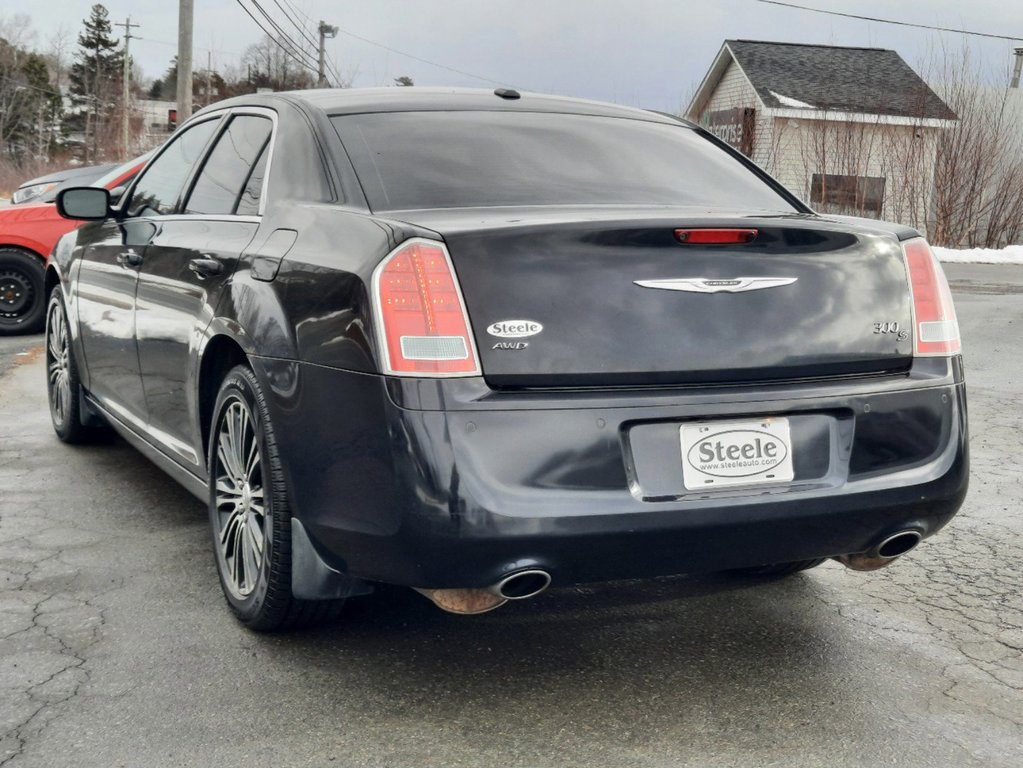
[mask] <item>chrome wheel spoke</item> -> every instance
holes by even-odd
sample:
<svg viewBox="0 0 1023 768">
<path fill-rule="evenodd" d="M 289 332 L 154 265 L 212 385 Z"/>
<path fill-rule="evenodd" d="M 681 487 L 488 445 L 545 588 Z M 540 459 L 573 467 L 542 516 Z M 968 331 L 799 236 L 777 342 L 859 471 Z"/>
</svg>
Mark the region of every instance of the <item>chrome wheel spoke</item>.
<svg viewBox="0 0 1023 768">
<path fill-rule="evenodd" d="M 236 554 L 237 536 L 239 527 L 241 523 L 241 517 L 236 510 L 230 515 L 221 532 L 220 538 L 222 547 L 224 551 L 225 559 L 233 558 Z"/>
<path fill-rule="evenodd" d="M 59 419 L 63 420 L 66 409 L 66 400 L 65 395 L 66 385 L 61 376 L 55 384 L 54 393 L 54 409 Z"/>
<path fill-rule="evenodd" d="M 51 355 L 55 360 L 59 360 L 63 352 L 60 336 L 59 327 L 61 320 L 60 313 L 55 309 L 51 313 L 51 331 L 49 340 L 49 348 Z"/>
<path fill-rule="evenodd" d="M 246 524 L 246 530 L 254 550 L 257 555 L 259 560 L 261 560 L 264 547 L 264 534 L 261 525 L 261 515 L 250 513 L 249 517 Z"/>
<path fill-rule="evenodd" d="M 254 478 L 256 473 L 260 467 L 260 461 L 258 443 L 253 435 L 250 445 L 246 462 L 244 477 L 251 483 Z"/>
<path fill-rule="evenodd" d="M 235 482 L 234 479 L 227 475 L 220 475 L 216 481 L 215 486 L 217 497 L 216 499 L 218 508 L 224 504 L 229 503 L 236 503 L 242 498 L 242 492 Z"/>
<path fill-rule="evenodd" d="M 248 525 L 243 523 L 240 528 L 239 539 L 239 545 L 241 549 L 243 566 L 242 571 L 242 576 L 240 581 L 241 589 L 245 593 L 250 592 L 255 585 L 256 577 L 258 570 L 257 554 L 253 545 L 251 535 L 249 531 Z"/>
</svg>

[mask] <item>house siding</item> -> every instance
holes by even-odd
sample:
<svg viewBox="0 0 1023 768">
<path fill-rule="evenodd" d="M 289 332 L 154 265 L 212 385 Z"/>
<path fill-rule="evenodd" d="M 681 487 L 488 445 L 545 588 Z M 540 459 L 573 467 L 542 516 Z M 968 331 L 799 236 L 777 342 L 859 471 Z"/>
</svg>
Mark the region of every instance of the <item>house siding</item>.
<svg viewBox="0 0 1023 768">
<path fill-rule="evenodd" d="M 764 167 L 785 186 L 812 206 L 810 189 L 814 173 L 886 179 L 881 218 L 905 224 L 925 231 L 934 187 L 934 164 L 939 129 L 929 127 L 782 118 L 774 118 L 770 148 L 760 148 L 767 157 Z"/>
<path fill-rule="evenodd" d="M 913 226 L 925 232 L 933 194 L 935 153 L 940 129 L 919 125 L 894 125 L 879 115 L 875 122 L 849 122 L 837 120 L 781 117 L 766 114 L 764 105 L 741 68 L 733 60 L 728 65 L 700 114 L 689 117 L 710 129 L 708 116 L 712 113 L 739 108 L 755 108 L 755 130 L 751 158 L 798 197 L 811 204 L 811 183 L 814 174 L 885 178 L 881 218 Z"/>
<path fill-rule="evenodd" d="M 707 114 L 739 108 L 751 108 L 755 110 L 755 123 L 752 160 L 767 169 L 765 162 L 768 158 L 764 148 L 770 146 L 773 121 L 764 116 L 762 103 L 757 95 L 755 90 L 738 65 L 733 61 L 728 66 L 717 87 L 702 113 L 694 119 L 707 128 Z"/>
</svg>

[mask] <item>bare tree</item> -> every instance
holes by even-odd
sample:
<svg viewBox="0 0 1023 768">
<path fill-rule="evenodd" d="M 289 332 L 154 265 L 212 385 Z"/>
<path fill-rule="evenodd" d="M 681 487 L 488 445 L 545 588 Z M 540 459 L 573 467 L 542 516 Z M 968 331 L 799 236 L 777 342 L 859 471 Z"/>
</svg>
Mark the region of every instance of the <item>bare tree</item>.
<svg viewBox="0 0 1023 768">
<path fill-rule="evenodd" d="M 932 238 L 939 245 L 996 247 L 1018 239 L 1023 228 L 1023 205 L 1020 200 L 1021 157 L 1023 138 L 1020 122 L 1023 117 L 1023 102 L 1018 91 L 1007 88 L 1007 77 L 986 75 L 975 65 L 969 47 L 953 55 L 946 50 L 933 66 L 933 78 L 939 81 L 938 89 L 947 103 L 959 116 L 958 123 L 939 138 L 935 166 L 935 197 L 933 215 Z"/>
<path fill-rule="evenodd" d="M 67 77 L 72 41 L 72 34 L 65 24 L 61 23 L 54 34 L 49 38 L 45 57 L 53 73 L 53 82 L 58 90 L 62 90 L 67 83 Z"/>
<path fill-rule="evenodd" d="M 309 67 L 296 61 L 296 55 L 282 43 L 269 36 L 264 36 L 261 41 L 247 47 L 242 57 L 242 65 L 246 67 L 253 87 L 267 87 L 277 91 L 310 88 L 315 84 L 315 76 Z"/>
</svg>

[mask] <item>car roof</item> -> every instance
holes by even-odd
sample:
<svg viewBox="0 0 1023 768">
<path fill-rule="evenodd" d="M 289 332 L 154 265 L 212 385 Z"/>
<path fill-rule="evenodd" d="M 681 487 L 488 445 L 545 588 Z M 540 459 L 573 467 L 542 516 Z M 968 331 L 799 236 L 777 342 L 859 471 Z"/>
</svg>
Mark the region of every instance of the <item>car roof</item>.
<svg viewBox="0 0 1023 768">
<path fill-rule="evenodd" d="M 211 105 L 208 110 L 245 106 L 272 106 L 282 101 L 307 106 L 331 115 L 384 112 L 429 111 L 513 111 L 563 113 L 628 118 L 655 122 L 692 124 L 682 119 L 642 109 L 595 101 L 525 92 L 512 92 L 519 94 L 518 98 L 503 97 L 498 93 L 504 89 L 440 88 L 414 86 L 408 87 L 359 88 L 343 89 L 315 89 L 240 96 Z"/>
</svg>

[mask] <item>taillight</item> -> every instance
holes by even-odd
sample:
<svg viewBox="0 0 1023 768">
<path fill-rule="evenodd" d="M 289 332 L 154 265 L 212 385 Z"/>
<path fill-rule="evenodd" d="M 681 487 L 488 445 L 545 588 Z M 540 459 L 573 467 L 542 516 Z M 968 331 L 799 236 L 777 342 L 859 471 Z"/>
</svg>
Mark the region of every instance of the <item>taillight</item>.
<svg viewBox="0 0 1023 768">
<path fill-rule="evenodd" d="M 675 237 L 681 244 L 706 245 L 731 244 L 744 244 L 749 243 L 756 239 L 758 233 L 758 229 L 736 228 L 681 228 L 674 231 Z"/>
<path fill-rule="evenodd" d="M 945 356 L 959 353 L 961 349 L 959 330 L 950 289 L 942 268 L 924 239 L 918 238 L 903 243 L 903 248 L 912 292 L 914 325 L 915 356 Z"/>
<path fill-rule="evenodd" d="M 373 278 L 373 288 L 378 316 L 379 339 L 384 373 L 410 376 L 464 376 L 481 375 L 478 358 L 463 300 L 448 252 L 442 243 L 423 239 L 414 239 L 405 242 L 386 257 L 376 269 Z"/>
</svg>

